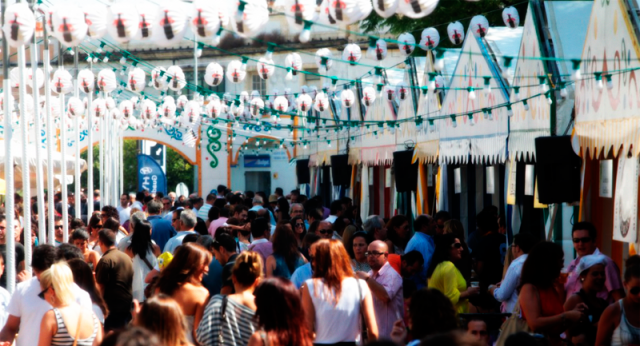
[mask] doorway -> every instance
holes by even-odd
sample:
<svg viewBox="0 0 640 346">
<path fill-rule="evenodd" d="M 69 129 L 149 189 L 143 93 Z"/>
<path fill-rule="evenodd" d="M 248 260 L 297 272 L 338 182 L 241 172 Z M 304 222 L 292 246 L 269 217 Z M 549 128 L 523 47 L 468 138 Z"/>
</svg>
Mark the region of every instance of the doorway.
<svg viewBox="0 0 640 346">
<path fill-rule="evenodd" d="M 253 171 L 251 172 L 245 172 L 245 190 L 254 192 L 263 191 L 268 197 L 271 193 L 271 173 L 268 171 Z"/>
</svg>

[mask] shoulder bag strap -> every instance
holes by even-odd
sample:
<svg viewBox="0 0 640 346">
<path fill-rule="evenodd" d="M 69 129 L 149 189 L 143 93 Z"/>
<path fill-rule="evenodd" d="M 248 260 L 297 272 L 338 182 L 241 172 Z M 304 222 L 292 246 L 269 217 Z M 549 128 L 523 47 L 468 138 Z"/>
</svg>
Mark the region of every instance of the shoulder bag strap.
<svg viewBox="0 0 640 346">
<path fill-rule="evenodd" d="M 221 311 L 221 318 L 218 336 L 219 342 L 220 345 L 224 345 L 223 334 L 223 328 L 224 322 L 226 319 L 226 311 L 228 300 L 228 296 L 224 295 L 222 300 Z"/>
<path fill-rule="evenodd" d="M 147 266 L 150 270 L 153 270 L 154 267 L 151 264 L 146 257 L 140 259 L 144 260 L 143 261 Z"/>
<path fill-rule="evenodd" d="M 80 307 L 80 313 L 78 317 L 78 320 L 77 327 L 74 339 L 72 346 L 77 346 L 78 340 L 80 333 L 81 322 L 82 322 L 83 309 L 84 308 Z"/>
<path fill-rule="evenodd" d="M 356 277 L 356 283 L 358 291 L 358 300 L 360 309 L 361 330 L 361 339 L 363 345 L 367 339 L 366 322 L 364 315 L 364 311 L 363 296 L 360 284 L 358 279 Z"/>
</svg>

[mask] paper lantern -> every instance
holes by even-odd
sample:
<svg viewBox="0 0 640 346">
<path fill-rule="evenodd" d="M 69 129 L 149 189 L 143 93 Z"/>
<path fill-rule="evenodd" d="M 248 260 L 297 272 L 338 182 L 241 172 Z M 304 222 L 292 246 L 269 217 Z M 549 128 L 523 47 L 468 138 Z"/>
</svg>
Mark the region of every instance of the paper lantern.
<svg viewBox="0 0 640 346">
<path fill-rule="evenodd" d="M 410 91 L 408 85 L 404 82 L 400 82 L 396 87 L 396 93 L 398 100 L 403 101 L 404 101 L 409 97 L 409 93 Z"/>
<path fill-rule="evenodd" d="M 173 102 L 164 102 L 159 108 L 159 115 L 164 118 L 168 120 L 172 120 L 175 118 L 176 108 L 176 104 Z"/>
<path fill-rule="evenodd" d="M 95 81 L 95 77 L 92 71 L 88 69 L 83 69 L 78 72 L 78 79 L 79 89 L 83 92 L 87 94 L 93 91 L 94 89 Z"/>
<path fill-rule="evenodd" d="M 447 30 L 449 38 L 452 44 L 459 45 L 464 41 L 465 34 L 463 25 L 459 22 L 453 22 L 448 25 Z"/>
<path fill-rule="evenodd" d="M 477 15 L 472 18 L 470 24 L 470 28 L 475 36 L 484 38 L 488 32 L 489 28 L 489 24 L 487 18 L 481 15 Z"/>
<path fill-rule="evenodd" d="M 217 63 L 213 62 L 208 64 L 205 73 L 204 79 L 207 84 L 211 86 L 218 86 L 223 80 L 224 72 L 222 67 Z"/>
<path fill-rule="evenodd" d="M 253 90 L 251 94 L 251 99 L 258 98 L 260 98 L 260 94 L 259 91 L 255 90 Z"/>
<path fill-rule="evenodd" d="M 421 38 L 420 46 L 424 51 L 432 50 L 438 46 L 440 39 L 439 32 L 435 28 L 431 27 L 432 28 L 427 28 L 422 31 Z"/>
<path fill-rule="evenodd" d="M 315 98 L 314 109 L 319 112 L 323 112 L 329 108 L 329 100 L 327 94 L 324 92 L 318 92 Z"/>
<path fill-rule="evenodd" d="M 100 118 L 104 116 L 106 114 L 107 110 L 106 103 L 104 99 L 102 98 L 98 98 L 93 101 L 91 111 L 94 118 Z"/>
<path fill-rule="evenodd" d="M 317 7 L 316 16 L 314 21 L 322 25 L 336 25 L 337 22 L 331 13 L 329 8 L 331 0 L 321 0 L 321 3 Z"/>
<path fill-rule="evenodd" d="M 206 113 L 209 117 L 213 118 L 217 118 L 221 114 L 222 110 L 222 104 L 219 99 L 212 99 L 205 107 Z"/>
<path fill-rule="evenodd" d="M 416 40 L 415 40 L 414 36 L 410 33 L 403 33 L 398 37 L 398 41 L 399 49 L 402 54 L 407 57 L 411 55 L 415 49 Z"/>
<path fill-rule="evenodd" d="M 274 101 L 273 104 L 274 104 L 274 108 L 279 112 L 285 112 L 287 111 L 289 107 L 289 103 L 286 97 L 284 96 L 277 96 Z"/>
<path fill-rule="evenodd" d="M 263 100 L 259 98 L 254 98 L 254 99 L 250 101 L 250 112 L 253 117 L 258 117 L 260 114 L 262 109 L 264 108 L 265 104 Z"/>
<path fill-rule="evenodd" d="M 386 100 L 389 101 L 393 101 L 395 97 L 395 91 L 396 91 L 394 87 L 389 85 L 385 85 L 383 90 L 383 94 Z"/>
<path fill-rule="evenodd" d="M 4 92 L 3 92 L 1 93 L 0 94 L 0 114 L 4 114 L 5 99 L 4 98 Z M 9 95 L 8 103 L 9 111 L 12 112 L 13 112 L 14 108 L 14 97 L 11 95 Z"/>
<path fill-rule="evenodd" d="M 150 40 L 153 38 L 155 38 L 154 33 L 159 30 L 163 30 L 156 25 L 158 18 L 157 20 L 158 13 L 158 8 L 148 3 L 144 6 L 140 6 L 137 13 L 138 29 L 134 39 L 141 40 Z"/>
<path fill-rule="evenodd" d="M 84 13 L 78 6 L 58 6 L 53 14 L 52 23 L 54 29 L 52 33 L 62 44 L 68 47 L 77 47 L 87 34 L 88 28 L 84 15 Z"/>
<path fill-rule="evenodd" d="M 28 43 L 31 39 L 34 33 L 36 26 L 36 21 L 33 13 L 26 2 L 12 4 L 6 7 L 4 15 L 4 26 L 3 24 L 4 39 L 7 40 L 9 45 L 13 47 L 18 47 Z M 7 52 L 2 52 L 6 54 Z"/>
<path fill-rule="evenodd" d="M 514 29 L 518 27 L 520 22 L 520 18 L 517 9 L 511 6 L 504 9 L 502 13 L 502 17 L 504 22 L 506 26 L 512 29 Z"/>
<path fill-rule="evenodd" d="M 313 21 L 316 14 L 316 0 L 284 0 L 282 4 L 284 8 L 284 13 L 290 28 L 297 30 L 302 30 L 304 25 L 304 21 Z"/>
<path fill-rule="evenodd" d="M 250 97 L 248 92 L 246 91 L 242 91 L 240 94 L 240 100 L 244 103 L 246 103 L 250 101 Z"/>
<path fill-rule="evenodd" d="M 173 65 L 167 69 L 166 74 L 171 77 L 169 84 L 169 88 L 174 91 L 179 91 L 186 86 L 186 82 L 185 75 L 183 71 L 179 66 Z"/>
<path fill-rule="evenodd" d="M 84 112 L 85 108 L 84 103 L 78 98 L 73 96 L 68 98 L 67 105 L 67 113 L 69 117 L 74 118 L 77 116 L 82 116 Z"/>
<path fill-rule="evenodd" d="M 35 71 L 36 85 L 36 89 L 39 89 L 43 87 L 45 79 L 44 74 L 42 70 L 36 67 Z M 28 68 L 26 70 L 28 87 L 33 88 L 33 85 L 34 71 L 32 68 Z"/>
<path fill-rule="evenodd" d="M 377 61 L 381 61 L 386 58 L 387 54 L 387 42 L 382 39 L 378 39 L 373 47 L 369 47 L 367 54 L 369 57 Z"/>
<path fill-rule="evenodd" d="M 73 89 L 73 85 L 72 78 L 69 72 L 63 69 L 59 69 L 54 72 L 53 77 L 51 81 L 51 87 L 52 91 L 58 94 L 65 94 L 70 93 Z"/>
<path fill-rule="evenodd" d="M 177 1 L 166 1 L 160 5 L 155 20 L 154 39 L 155 43 L 161 46 L 168 46 L 174 43 L 179 42 L 183 39 L 187 25 L 187 11 L 184 3 Z"/>
<path fill-rule="evenodd" d="M 120 111 L 124 118 L 128 119 L 129 117 L 133 116 L 133 112 L 134 108 L 133 104 L 134 103 L 129 100 L 125 100 L 120 103 L 119 108 Z"/>
<path fill-rule="evenodd" d="M 400 0 L 398 6 L 398 13 L 413 19 L 416 19 L 424 17 L 430 14 L 434 11 L 438 4 L 438 0 Z"/>
<path fill-rule="evenodd" d="M 360 47 L 356 44 L 347 44 L 344 49 L 343 52 L 342 56 L 342 60 L 349 61 L 350 63 L 354 64 L 360 61 L 362 54 Z"/>
<path fill-rule="evenodd" d="M 167 81 L 167 77 L 165 68 L 163 67 L 157 67 L 152 70 L 151 74 L 152 82 L 153 87 L 157 90 L 161 90 L 162 91 L 167 90 L 169 82 Z"/>
<path fill-rule="evenodd" d="M 341 96 L 340 96 L 343 107 L 349 108 L 354 105 L 355 97 L 354 92 L 349 89 L 348 89 L 341 91 Z"/>
<path fill-rule="evenodd" d="M 83 8 L 85 22 L 88 28 L 87 33 L 88 36 L 93 39 L 100 39 L 106 34 L 107 30 L 107 10 L 106 6 L 99 4 L 92 4 L 84 7 Z"/>
<path fill-rule="evenodd" d="M 439 75 L 438 74 L 435 78 L 434 83 L 435 81 L 435 86 L 436 90 L 434 91 L 440 92 L 445 86 L 445 80 L 443 76 Z"/>
<path fill-rule="evenodd" d="M 234 14 L 229 17 L 229 25 L 231 30 L 232 30 L 242 37 L 254 37 L 258 35 L 267 24 L 269 20 L 269 13 L 268 8 L 265 4 L 264 0 L 244 0 L 242 5 L 232 6 L 232 13 Z"/>
<path fill-rule="evenodd" d="M 15 67 L 10 69 L 9 74 L 9 78 L 11 87 L 15 89 L 20 87 L 20 82 L 19 68 Z"/>
<path fill-rule="evenodd" d="M 373 9 L 372 4 L 370 0 L 330 0 L 329 5 L 329 10 L 332 16 L 340 25 L 345 26 L 353 24 L 367 17 Z"/>
<path fill-rule="evenodd" d="M 107 93 L 111 92 L 117 88 L 117 82 L 115 73 L 111 69 L 103 69 L 98 73 L 97 80 L 97 86 L 98 90 Z"/>
<path fill-rule="evenodd" d="M 287 80 L 291 80 L 293 76 L 297 75 L 297 71 L 303 70 L 302 69 L 302 61 L 301 56 L 297 53 L 291 53 L 286 56 L 284 65 L 288 70 L 286 78 Z"/>
<path fill-rule="evenodd" d="M 182 96 L 179 96 L 176 102 L 176 105 L 179 110 L 184 110 L 184 108 L 186 105 L 188 101 L 187 97 L 184 95 L 180 95 Z"/>
<path fill-rule="evenodd" d="M 315 98 L 318 92 L 318 88 L 315 86 L 311 86 L 308 93 L 311 98 L 315 100 Z"/>
<path fill-rule="evenodd" d="M 242 64 L 239 60 L 233 60 L 228 63 L 226 74 L 230 82 L 235 83 L 239 83 L 243 81 L 246 75 L 246 71 Z"/>
<path fill-rule="evenodd" d="M 395 14 L 397 10 L 398 6 L 398 0 L 373 0 L 373 8 L 380 17 L 384 18 L 388 18 Z M 405 1 L 401 0 L 399 1 Z"/>
<path fill-rule="evenodd" d="M 319 71 L 327 71 L 332 67 L 333 63 L 333 55 L 331 51 L 327 48 L 320 48 L 316 53 L 315 58 L 316 64 L 318 67 Z"/>
<path fill-rule="evenodd" d="M 222 102 L 225 103 L 225 104 L 233 101 L 233 98 L 231 94 L 227 92 L 226 91 L 223 95 Z"/>
<path fill-rule="evenodd" d="M 240 117 L 244 111 L 244 104 L 240 101 L 238 101 L 236 105 L 236 102 L 232 102 L 229 111 L 229 113 L 236 117 Z"/>
<path fill-rule="evenodd" d="M 163 99 L 163 104 L 174 104 L 175 106 L 176 102 L 175 99 L 171 96 L 165 96 Z"/>
<path fill-rule="evenodd" d="M 128 74 L 127 85 L 127 89 L 135 92 L 139 92 L 143 91 L 146 85 L 145 80 L 146 75 L 144 71 L 140 68 L 135 67 Z"/>
<path fill-rule="evenodd" d="M 153 120 L 157 118 L 157 113 L 156 106 L 155 102 L 152 101 L 148 99 L 144 99 L 142 103 L 141 116 L 142 119 L 147 120 Z"/>
<path fill-rule="evenodd" d="M 226 7 L 226 2 L 222 1 L 215 3 L 209 0 L 196 0 L 193 4 L 189 21 L 192 32 L 200 39 L 210 39 L 213 35 L 217 33 L 221 25 L 221 15 L 225 26 L 228 22 L 228 10 Z"/>
<path fill-rule="evenodd" d="M 139 109 L 140 105 L 140 101 L 138 97 L 136 96 L 132 96 L 130 100 L 131 101 L 133 105 L 133 109 L 135 110 Z"/>
<path fill-rule="evenodd" d="M 200 121 L 201 107 L 199 103 L 195 101 L 188 101 L 185 106 L 184 111 L 184 112 L 181 117 L 185 117 L 187 122 L 186 126 L 191 126 L 195 125 Z"/>
<path fill-rule="evenodd" d="M 275 68 L 273 60 L 269 59 L 262 57 L 264 58 L 260 58 L 257 64 L 257 71 L 259 76 L 264 80 L 266 80 L 270 78 L 273 74 L 275 70 Z"/>
<path fill-rule="evenodd" d="M 363 90 L 363 94 L 362 103 L 366 106 L 368 107 L 372 105 L 376 98 L 376 92 L 374 88 L 372 87 L 365 87 Z"/>
<path fill-rule="evenodd" d="M 305 113 L 312 109 L 313 103 L 313 101 L 311 97 L 307 94 L 300 94 L 296 100 L 298 111 Z"/>
<path fill-rule="evenodd" d="M 115 101 L 112 97 L 107 97 L 105 98 L 105 102 L 107 109 L 108 110 L 113 110 L 117 108 Z"/>
<path fill-rule="evenodd" d="M 132 39 L 137 34 L 138 28 L 138 15 L 134 6 L 126 2 L 120 2 L 111 5 L 109 8 L 109 17 L 110 19 L 107 23 L 107 31 L 112 38 L 119 43 L 126 43 Z"/>
</svg>

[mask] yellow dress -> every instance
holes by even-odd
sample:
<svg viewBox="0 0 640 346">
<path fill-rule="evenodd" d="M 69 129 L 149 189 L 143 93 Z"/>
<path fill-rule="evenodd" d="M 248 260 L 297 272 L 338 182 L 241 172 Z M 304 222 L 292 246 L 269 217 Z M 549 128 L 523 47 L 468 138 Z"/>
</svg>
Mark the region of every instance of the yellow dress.
<svg viewBox="0 0 640 346">
<path fill-rule="evenodd" d="M 468 299 L 460 299 L 460 294 L 467 289 L 466 281 L 460 272 L 451 261 L 445 261 L 439 264 L 438 264 L 428 282 L 428 287 L 437 289 L 450 299 L 457 314 L 468 312 Z"/>
</svg>

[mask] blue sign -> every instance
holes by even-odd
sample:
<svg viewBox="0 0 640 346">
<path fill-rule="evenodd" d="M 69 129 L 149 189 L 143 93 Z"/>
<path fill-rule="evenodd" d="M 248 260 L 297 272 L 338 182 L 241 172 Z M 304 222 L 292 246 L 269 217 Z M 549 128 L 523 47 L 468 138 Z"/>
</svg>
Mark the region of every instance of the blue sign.
<svg viewBox="0 0 640 346">
<path fill-rule="evenodd" d="M 161 192 L 167 196 L 167 183 L 166 176 L 160 165 L 151 157 L 147 155 L 141 154 L 137 156 L 138 162 L 138 191 L 145 189 L 152 193 Z"/>
<path fill-rule="evenodd" d="M 268 155 L 245 155 L 244 158 L 244 167 L 247 168 L 270 168 L 270 156 Z"/>
</svg>

